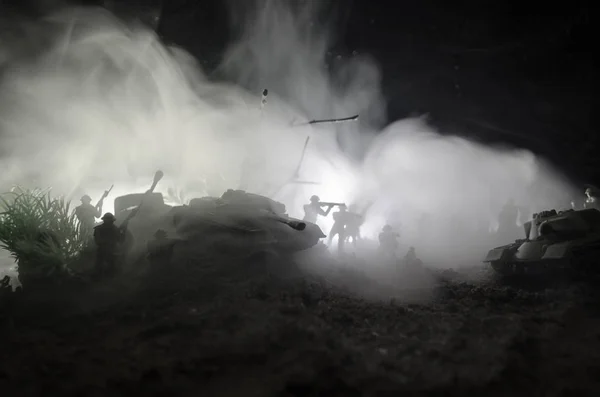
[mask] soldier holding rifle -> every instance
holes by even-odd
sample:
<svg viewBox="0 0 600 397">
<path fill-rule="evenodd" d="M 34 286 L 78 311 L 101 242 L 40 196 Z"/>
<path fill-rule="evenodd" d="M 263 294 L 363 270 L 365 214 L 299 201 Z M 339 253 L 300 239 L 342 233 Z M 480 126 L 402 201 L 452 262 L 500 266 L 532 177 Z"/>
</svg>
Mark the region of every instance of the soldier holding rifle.
<svg viewBox="0 0 600 397">
<path fill-rule="evenodd" d="M 99 276 L 114 274 L 119 256 L 126 255 L 131 247 L 133 237 L 128 228 L 129 221 L 138 214 L 141 204 L 132 210 L 120 226 L 115 226 L 116 218 L 112 213 L 107 213 L 101 218 L 103 223 L 93 228 L 93 236 L 96 247 L 96 263 L 95 272 Z"/>
<path fill-rule="evenodd" d="M 340 204 L 338 212 L 333 213 L 334 223 L 329 233 L 328 242 L 328 246 L 331 246 L 334 236 L 338 235 L 338 251 L 342 252 L 344 247 L 344 243 L 346 239 L 346 226 L 349 220 L 347 208 L 345 204 Z"/>
<path fill-rule="evenodd" d="M 93 235 L 97 247 L 96 254 L 96 265 L 95 269 L 98 276 L 112 274 L 116 269 L 116 263 L 118 258 L 119 246 L 124 243 L 126 234 L 126 227 L 119 227 L 115 225 L 115 216 L 111 213 L 107 213 L 102 217 L 103 223 L 95 227 Z"/>
<path fill-rule="evenodd" d="M 344 204 L 342 203 L 321 202 L 319 196 L 313 195 L 310 199 L 310 203 L 305 205 L 304 204 L 304 209 L 305 215 L 303 219 L 305 221 L 313 223 L 316 223 L 319 215 L 323 216 L 327 216 L 335 206 L 340 206 Z M 326 211 L 321 207 L 327 207 Z"/>
<path fill-rule="evenodd" d="M 105 191 L 101 198 L 95 206 L 91 205 L 92 198 L 87 194 L 81 197 L 81 205 L 75 208 L 75 214 L 80 224 L 80 232 L 87 236 L 91 236 L 97 218 L 100 218 L 102 214 L 103 202 L 104 200 L 112 190 L 113 186 L 111 186 L 109 190 Z"/>
</svg>

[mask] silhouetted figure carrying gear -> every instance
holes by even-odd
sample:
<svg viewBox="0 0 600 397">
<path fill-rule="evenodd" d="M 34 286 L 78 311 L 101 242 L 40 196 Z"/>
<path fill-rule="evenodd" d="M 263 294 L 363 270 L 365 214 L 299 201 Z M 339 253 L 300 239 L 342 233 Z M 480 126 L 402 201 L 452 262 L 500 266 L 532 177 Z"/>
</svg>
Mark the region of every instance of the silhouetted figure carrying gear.
<svg viewBox="0 0 600 397">
<path fill-rule="evenodd" d="M 346 226 L 349 220 L 349 214 L 346 205 L 339 205 L 339 211 L 333 214 L 334 223 L 329 233 L 328 240 L 328 245 L 331 246 L 333 238 L 337 235 L 338 237 L 338 250 L 341 252 L 343 249 L 346 238 Z"/>
<path fill-rule="evenodd" d="M 415 247 L 411 246 L 408 251 L 406 255 L 404 257 L 404 265 L 409 268 L 412 267 L 418 267 L 422 266 L 422 261 L 418 258 L 416 254 Z"/>
<path fill-rule="evenodd" d="M 600 209 L 597 191 L 594 189 L 588 187 L 585 191 L 585 196 L 586 196 L 584 204 L 584 208 L 587 209 L 595 208 L 596 209 Z"/>
<path fill-rule="evenodd" d="M 103 223 L 95 227 L 93 236 L 97 247 L 96 254 L 96 267 L 95 269 L 98 274 L 113 273 L 116 269 L 116 264 L 119 252 L 119 246 L 125 241 L 125 234 L 123 230 L 115 225 L 116 219 L 112 213 L 107 213 L 101 218 Z"/>
<path fill-rule="evenodd" d="M 147 250 L 148 254 L 147 257 L 151 266 L 155 269 L 163 266 L 167 266 L 170 264 L 174 248 L 174 241 L 168 238 L 167 232 L 159 228 L 154 235 L 154 239 L 149 241 L 147 245 Z"/>
<path fill-rule="evenodd" d="M 499 226 L 497 231 L 497 235 L 504 241 L 510 241 L 516 239 L 520 234 L 520 229 L 517 225 L 517 220 L 519 212 L 519 208 L 515 204 L 513 199 L 510 199 L 503 207 L 499 215 L 498 222 L 499 220 Z"/>
<path fill-rule="evenodd" d="M 347 220 L 345 230 L 345 234 L 346 240 L 348 243 L 351 239 L 354 247 L 356 247 L 358 239 L 361 239 L 360 228 L 364 221 L 364 215 L 354 212 L 351 207 L 350 211 L 347 212 Z"/>
<path fill-rule="evenodd" d="M 101 217 L 102 205 L 97 206 L 95 207 L 91 204 L 92 200 L 89 195 L 85 195 L 81 197 L 81 204 L 75 208 L 75 215 L 79 221 L 81 233 L 91 237 L 96 221 L 96 219 Z"/>
<path fill-rule="evenodd" d="M 380 251 L 385 255 L 391 257 L 396 257 L 396 252 L 399 247 L 399 233 L 395 232 L 390 225 L 385 225 L 379 235 Z"/>
<path fill-rule="evenodd" d="M 335 205 L 334 203 L 321 203 L 319 196 L 313 195 L 310 199 L 310 203 L 305 205 L 304 204 L 304 209 L 305 215 L 303 219 L 305 221 L 313 223 L 316 223 L 319 215 L 323 216 L 327 216 Z M 328 206 L 326 211 L 322 209 L 322 206 Z"/>
</svg>

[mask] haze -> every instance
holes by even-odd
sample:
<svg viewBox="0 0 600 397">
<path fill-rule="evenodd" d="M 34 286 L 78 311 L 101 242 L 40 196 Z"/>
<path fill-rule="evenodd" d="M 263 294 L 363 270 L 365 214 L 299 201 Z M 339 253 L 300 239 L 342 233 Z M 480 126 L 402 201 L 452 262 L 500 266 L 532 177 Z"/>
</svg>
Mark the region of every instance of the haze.
<svg viewBox="0 0 600 397">
<path fill-rule="evenodd" d="M 396 121 L 381 129 L 385 122 L 385 104 L 380 91 L 380 76 L 375 59 L 361 54 L 338 61 L 336 66 L 325 64 L 330 42 L 326 26 L 319 26 L 313 9 L 290 10 L 279 2 L 266 2 L 242 15 L 247 22 L 239 39 L 231 43 L 220 69 L 223 81 L 210 80 L 193 57 L 184 50 L 164 45 L 153 32 L 141 26 L 126 26 L 101 9 L 79 8 L 64 10 L 36 23 L 17 23 L 0 37 L 1 80 L 0 84 L 1 185 L 6 190 L 13 185 L 48 187 L 77 201 L 86 192 L 96 200 L 104 189 L 115 183 L 112 197 L 148 188 L 155 170 L 164 170 L 165 178 L 156 189 L 165 193 L 170 186 L 186 192 L 187 196 L 220 195 L 225 189 L 242 187 L 252 192 L 270 195 L 285 203 L 291 216 L 302 217 L 302 206 L 313 193 L 323 200 L 356 204 L 359 211 L 368 209 L 363 235 L 374 238 L 387 221 L 402 228 L 403 245 L 415 245 L 424 260 L 442 264 L 476 263 L 489 246 L 485 231 L 496 226 L 498 211 L 510 199 L 532 211 L 565 207 L 577 193 L 559 173 L 528 151 L 505 148 L 490 148 L 461 138 L 440 136 L 423 118 Z M 319 125 L 315 128 L 296 125 L 313 119 L 345 117 L 360 114 L 359 122 Z M 286 185 L 296 170 L 307 135 L 310 140 L 299 179 L 321 183 L 317 185 Z M 269 88 L 268 104 L 260 110 L 261 91 Z M 319 223 L 327 235 L 332 219 L 322 219 Z"/>
</svg>

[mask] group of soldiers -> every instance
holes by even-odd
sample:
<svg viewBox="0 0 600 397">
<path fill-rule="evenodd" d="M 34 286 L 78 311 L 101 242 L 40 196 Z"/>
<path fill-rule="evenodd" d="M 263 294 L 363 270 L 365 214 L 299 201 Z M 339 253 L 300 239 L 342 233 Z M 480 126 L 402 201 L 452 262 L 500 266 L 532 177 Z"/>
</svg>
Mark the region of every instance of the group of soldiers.
<svg viewBox="0 0 600 397">
<path fill-rule="evenodd" d="M 94 207 L 90 195 L 84 195 L 81 199 L 81 204 L 75 208 L 75 214 L 79 222 L 80 232 L 88 241 L 86 245 L 95 244 L 96 260 L 94 269 L 98 276 L 111 274 L 115 272 L 118 259 L 126 253 L 126 245 L 128 234 L 126 222 L 120 226 L 115 225 L 116 219 L 113 213 L 108 212 L 102 215 L 103 201 L 111 190 L 105 192 L 99 201 Z M 168 261 L 172 255 L 173 247 L 164 230 L 158 229 L 154 235 L 154 240 L 149 241 L 147 247 L 147 257 L 151 264 Z M 102 224 L 96 225 L 96 218 L 102 219 Z"/>
<path fill-rule="evenodd" d="M 93 205 L 90 195 L 84 195 L 81 199 L 81 205 L 75 208 L 75 215 L 79 221 L 80 231 L 88 240 L 87 245 L 95 244 L 96 262 L 95 270 L 100 274 L 110 273 L 114 271 L 119 257 L 123 255 L 125 249 L 127 237 L 127 221 L 117 226 L 114 214 L 107 212 L 102 215 L 103 201 L 111 191 L 107 190 L 97 204 Z M 349 211 L 345 203 L 322 202 L 318 196 L 314 195 L 310 198 L 310 203 L 304 205 L 304 221 L 316 223 L 319 216 L 327 217 L 335 206 L 339 210 L 333 213 L 334 223 L 328 235 L 328 245 L 332 244 L 334 237 L 338 236 L 338 251 L 343 252 L 345 243 L 351 243 L 355 246 L 361 238 L 360 228 L 364 221 L 364 215 L 353 211 Z M 149 241 L 147 247 L 147 258 L 152 262 L 163 263 L 171 258 L 173 247 L 164 230 L 158 230 L 154 235 L 154 240 Z M 400 235 L 389 225 L 385 225 L 379 235 L 380 250 L 386 257 L 395 258 L 400 245 L 399 240 Z M 405 260 L 417 260 L 414 247 L 410 247 Z M 103 221 L 100 225 L 95 224 L 98 218 Z"/>
<path fill-rule="evenodd" d="M 303 220 L 312 223 L 317 223 L 318 216 L 327 217 L 333 208 L 337 206 L 339 210 L 333 214 L 334 223 L 328 235 L 328 245 L 331 245 L 334 237 L 338 236 L 338 250 L 342 251 L 345 243 L 351 241 L 355 246 L 360 237 L 360 227 L 364 220 L 364 215 L 349 211 L 345 203 L 322 202 L 318 196 L 313 195 L 308 204 L 304 205 L 304 210 L 305 214 Z M 327 208 L 324 211 L 323 207 Z"/>
<path fill-rule="evenodd" d="M 85 194 L 81 199 L 81 204 L 75 210 L 75 214 L 79 221 L 81 233 L 89 238 L 88 245 L 94 244 L 96 249 L 96 264 L 95 269 L 100 273 L 107 273 L 115 270 L 117 260 L 123 252 L 127 237 L 127 221 L 117 227 L 115 216 L 109 212 L 102 215 L 103 201 L 110 192 L 110 188 L 103 195 L 96 205 L 93 206 L 91 197 Z M 345 243 L 351 243 L 355 246 L 361 238 L 360 228 L 364 221 L 364 215 L 354 211 L 350 211 L 345 203 L 322 202 L 318 196 L 313 195 L 308 204 L 304 205 L 304 221 L 316 223 L 319 216 L 327 217 L 336 206 L 339 210 L 333 213 L 333 225 L 328 235 L 328 245 L 331 246 L 334 238 L 338 237 L 337 247 L 339 252 L 343 252 Z M 173 247 L 164 230 L 158 230 L 147 246 L 147 256 L 151 263 L 168 261 L 172 254 Z M 386 257 L 395 258 L 400 245 L 399 239 L 401 235 L 389 225 L 385 225 L 379 235 L 379 244 L 380 252 Z M 499 218 L 499 234 L 514 234 L 519 208 L 511 201 L 505 205 Z M 598 208 L 599 201 L 597 195 L 593 189 L 589 188 L 585 190 L 585 199 L 581 208 Z M 406 261 L 418 261 L 414 247 L 410 247 L 405 258 Z M 95 225 L 98 218 L 102 220 L 101 224 Z M 578 209 L 573 202 L 573 209 Z"/>
<path fill-rule="evenodd" d="M 81 204 L 75 208 L 75 214 L 79 222 L 80 232 L 83 237 L 86 241 L 86 246 L 90 246 L 93 241 L 96 247 L 96 263 L 95 270 L 99 273 L 107 273 L 115 270 L 119 251 L 119 247 L 124 243 L 126 235 L 124 229 L 115 225 L 116 218 L 112 213 L 108 212 L 102 215 L 103 200 L 108 193 L 108 190 L 94 207 L 92 200 L 88 194 L 81 197 Z M 102 224 L 96 225 L 96 218 L 102 219 Z"/>
<path fill-rule="evenodd" d="M 99 275 L 115 272 L 118 259 L 127 251 L 127 219 L 117 227 L 115 216 L 109 212 L 102 214 L 103 202 L 112 188 L 104 193 L 96 205 L 92 205 L 92 198 L 88 195 L 84 195 L 81 199 L 81 205 L 75 208 L 75 215 L 79 221 L 80 231 L 85 238 L 89 239 L 86 246 L 95 245 L 96 259 L 95 270 Z M 351 242 L 355 247 L 361 236 L 360 228 L 364 221 L 365 216 L 347 207 L 345 203 L 322 202 L 318 196 L 313 195 L 308 204 L 304 205 L 304 221 L 316 224 L 319 216 L 327 217 L 336 206 L 339 210 L 333 213 L 333 225 L 328 235 L 328 246 L 332 244 L 334 237 L 338 237 L 338 251 L 343 252 L 345 243 Z M 173 251 L 173 244 L 164 230 L 158 230 L 154 235 L 154 239 L 148 242 L 146 256 L 152 264 L 158 264 L 162 265 L 170 261 Z M 400 234 L 389 225 L 385 225 L 379 235 L 379 248 L 384 257 L 395 260 L 400 246 Z M 513 235 L 516 231 L 516 219 L 519 213 L 523 216 L 527 211 L 520 208 L 511 200 L 504 207 L 499 217 L 499 234 Z M 597 191 L 591 188 L 586 188 L 584 201 L 579 206 L 574 202 L 570 203 L 573 209 L 586 209 L 593 208 L 600 209 Z M 414 247 L 410 247 L 404 259 L 404 263 L 421 263 L 418 258 Z M 95 224 L 98 218 L 102 220 L 101 224 Z"/>
<path fill-rule="evenodd" d="M 338 251 L 342 252 L 344 248 L 344 244 L 351 241 L 354 247 L 361 238 L 360 228 L 364 221 L 364 214 L 349 211 L 345 203 L 322 202 L 318 196 L 313 195 L 308 204 L 304 205 L 304 210 L 305 214 L 303 220 L 312 223 L 317 223 L 318 216 L 327 217 L 334 207 L 339 207 L 338 211 L 333 213 L 334 223 L 328 235 L 328 245 L 331 246 L 334 237 L 338 236 Z M 379 234 L 379 248 L 384 257 L 395 259 L 400 245 L 399 239 L 401 235 L 390 226 L 386 224 Z M 408 263 L 415 263 L 419 261 L 416 255 L 415 247 L 410 246 L 404 260 Z"/>
</svg>

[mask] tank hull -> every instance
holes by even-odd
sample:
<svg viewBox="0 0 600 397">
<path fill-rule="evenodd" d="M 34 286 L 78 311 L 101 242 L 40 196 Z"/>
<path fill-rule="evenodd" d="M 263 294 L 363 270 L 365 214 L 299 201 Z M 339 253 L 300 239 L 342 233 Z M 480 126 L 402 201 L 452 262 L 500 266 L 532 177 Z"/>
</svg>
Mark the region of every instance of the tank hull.
<svg viewBox="0 0 600 397">
<path fill-rule="evenodd" d="M 600 254 L 600 213 L 596 210 L 571 211 L 554 215 L 539 219 L 532 230 L 531 225 L 527 225 L 526 232 L 535 231 L 533 238 L 526 238 L 504 246 L 497 247 L 489 251 L 483 261 L 488 264 L 498 273 L 502 275 L 523 274 L 543 274 L 556 271 L 595 271 L 595 262 Z"/>
<path fill-rule="evenodd" d="M 236 254 L 252 253 L 258 251 L 268 251 L 287 254 L 302 251 L 313 247 L 325 236 L 318 225 L 272 212 L 259 210 L 252 206 L 236 205 L 222 205 L 217 198 L 205 198 L 202 205 L 172 207 L 155 198 L 151 205 L 144 203 L 138 213 L 128 222 L 128 229 L 134 241 L 129 242 L 130 249 L 136 256 L 142 251 L 158 229 L 165 230 L 169 236 L 180 244 L 195 247 L 199 251 L 215 250 L 222 251 L 236 250 Z M 123 209 L 116 213 L 117 225 L 124 221 L 135 208 L 131 204 L 142 199 L 141 195 L 130 195 L 130 197 L 116 199 L 115 208 Z"/>
</svg>

